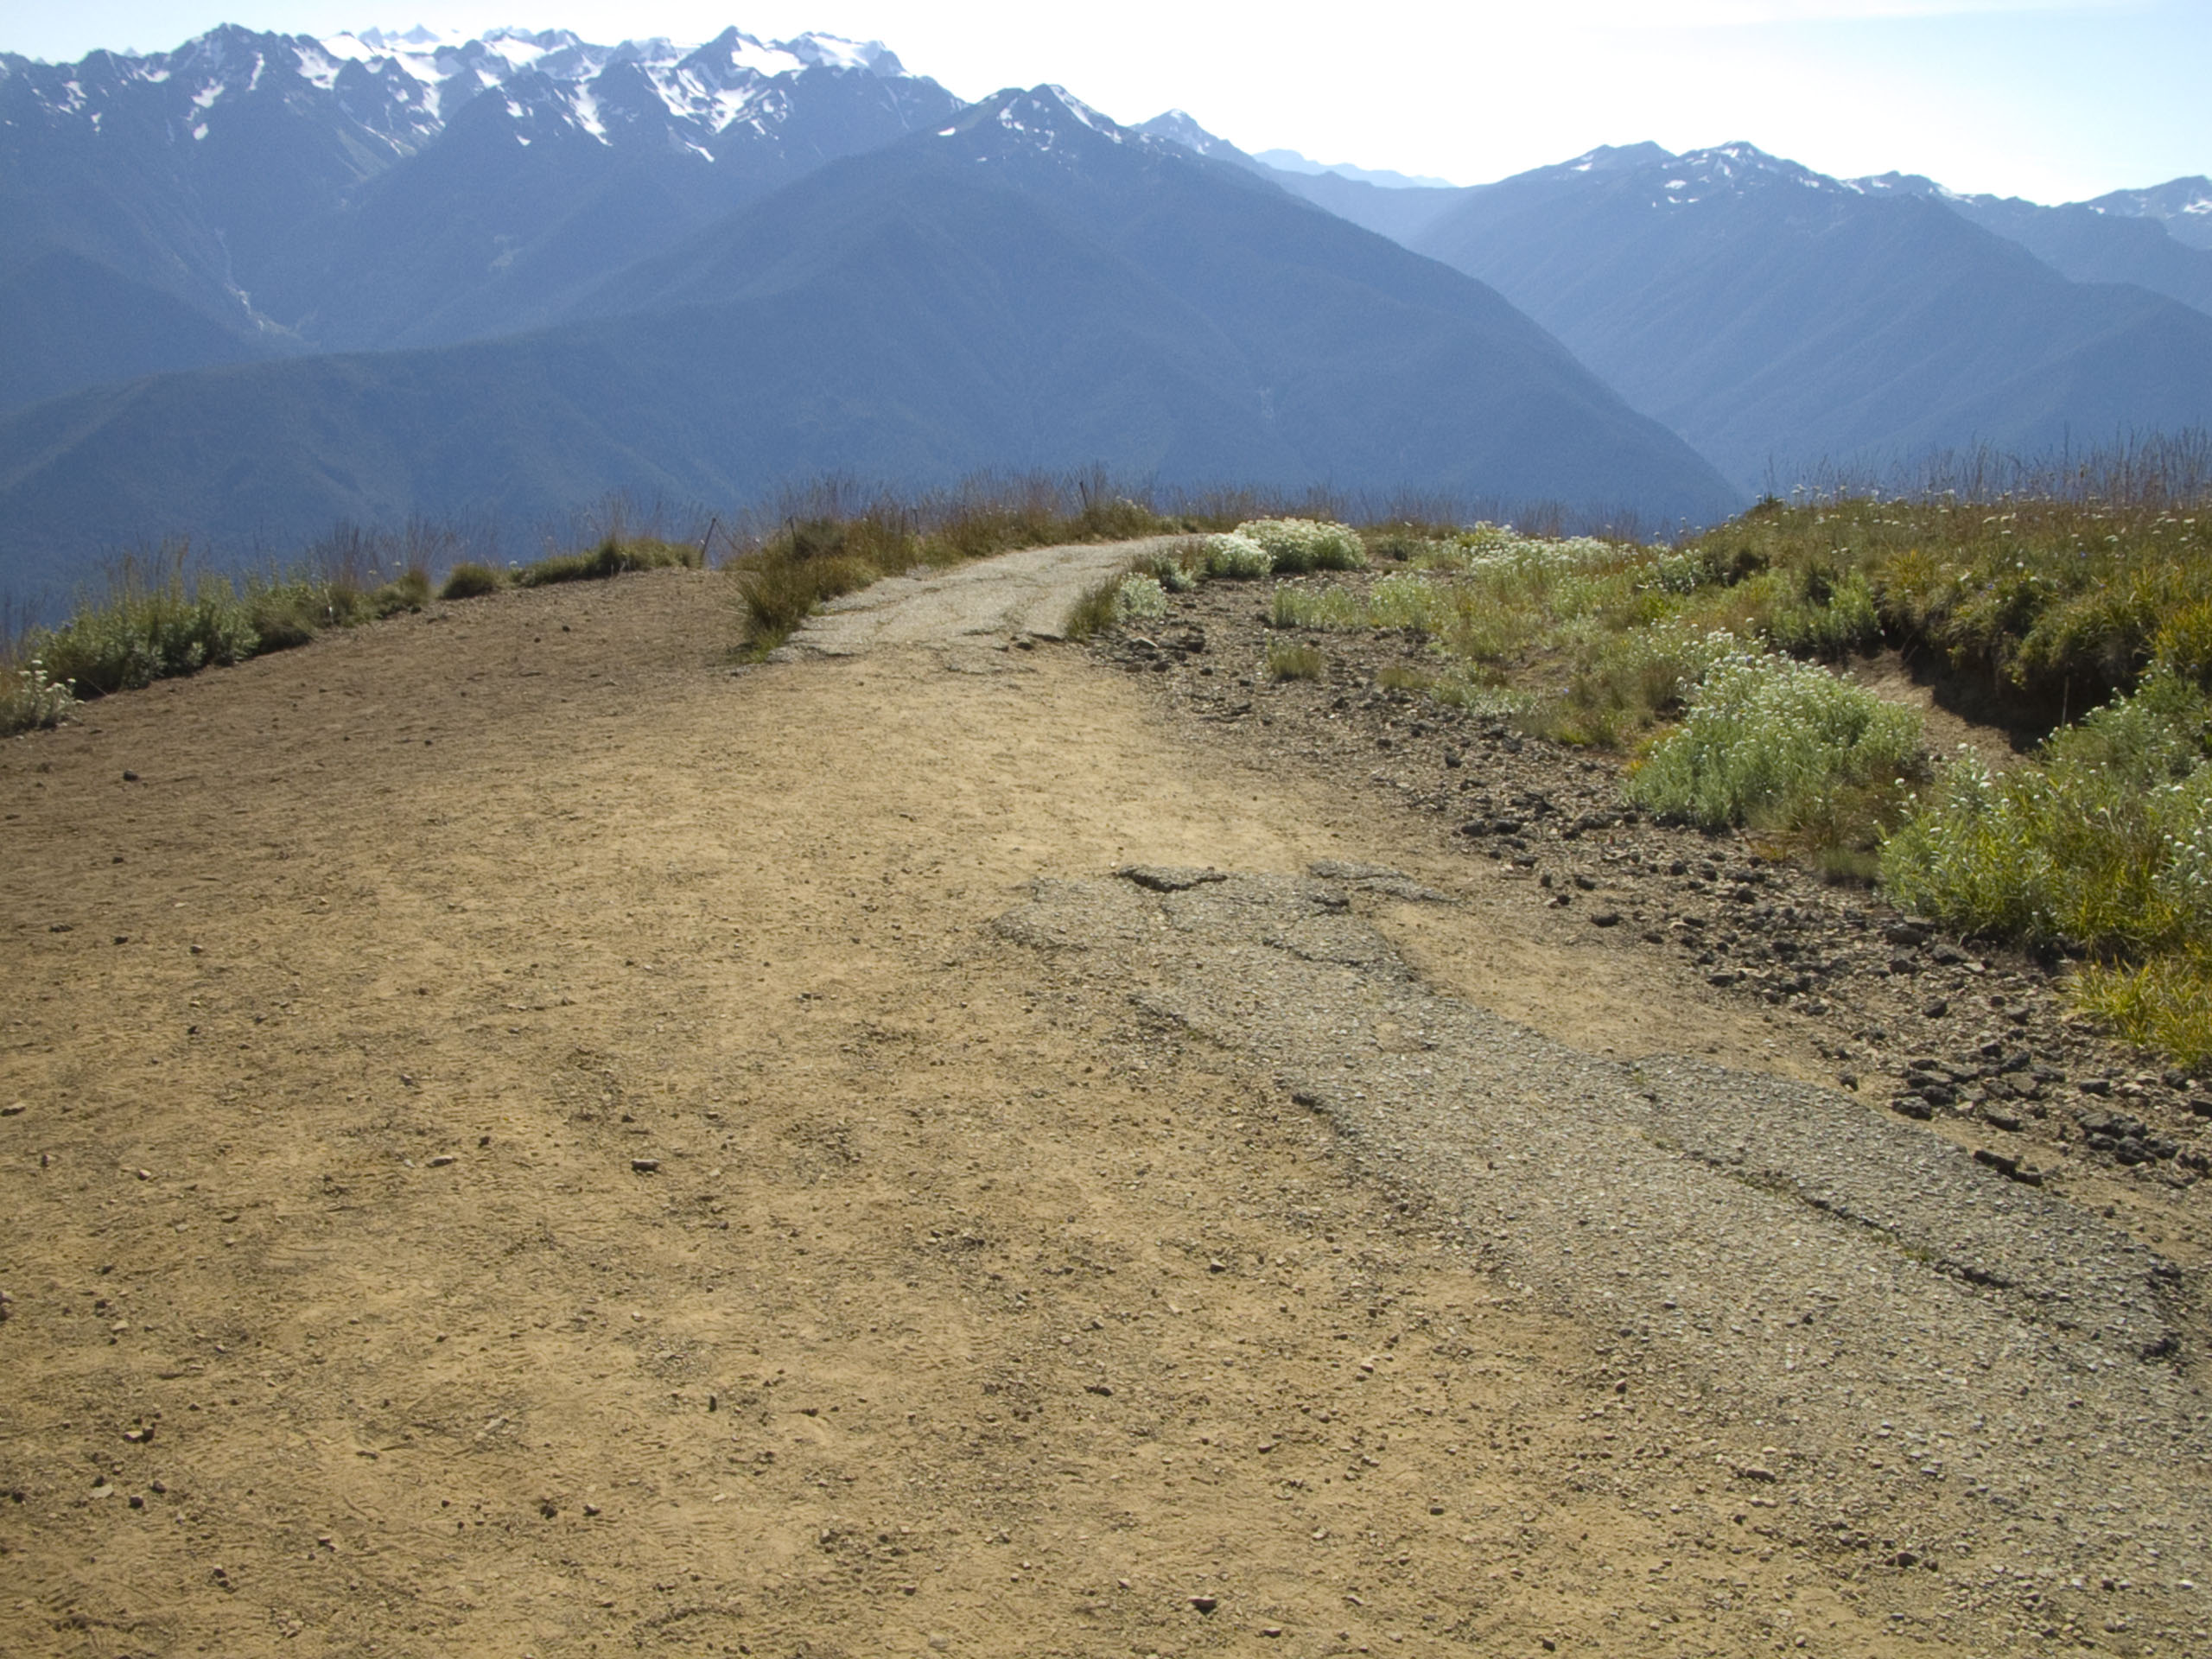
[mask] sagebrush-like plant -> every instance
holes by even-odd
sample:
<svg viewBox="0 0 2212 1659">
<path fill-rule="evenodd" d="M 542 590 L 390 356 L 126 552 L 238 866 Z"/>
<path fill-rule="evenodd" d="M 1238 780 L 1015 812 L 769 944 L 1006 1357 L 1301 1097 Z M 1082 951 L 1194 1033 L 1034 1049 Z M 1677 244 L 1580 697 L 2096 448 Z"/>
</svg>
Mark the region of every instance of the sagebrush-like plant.
<svg viewBox="0 0 2212 1659">
<path fill-rule="evenodd" d="M 1888 703 L 1821 668 L 1774 655 L 1738 651 L 1713 664 L 1691 693 L 1683 724 L 1657 742 L 1629 785 L 1631 799 L 1656 812 L 1712 827 L 1741 824 L 1794 830 L 1820 817 L 1825 797 L 1840 789 L 1857 789 L 1916 775 L 1924 765 L 1918 711 Z"/>
<path fill-rule="evenodd" d="M 1122 622 L 1154 620 L 1166 616 L 1169 608 L 1166 593 L 1159 579 L 1148 574 L 1135 574 L 1123 578 L 1116 591 L 1114 609 L 1116 620 Z"/>
</svg>

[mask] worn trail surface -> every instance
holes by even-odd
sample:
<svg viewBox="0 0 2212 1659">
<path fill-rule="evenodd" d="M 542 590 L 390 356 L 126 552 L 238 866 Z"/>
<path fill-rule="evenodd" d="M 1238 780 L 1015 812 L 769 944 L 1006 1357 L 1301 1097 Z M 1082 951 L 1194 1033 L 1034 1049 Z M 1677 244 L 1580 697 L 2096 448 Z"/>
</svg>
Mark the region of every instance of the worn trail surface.
<svg viewBox="0 0 2212 1659">
<path fill-rule="evenodd" d="M 1793 1077 L 1807 1058 L 1691 982 L 1522 937 L 1476 876 L 1412 823 L 1316 776 L 1186 745 L 1130 678 L 1027 637 L 1115 557 L 1092 548 L 887 589 L 802 634 L 791 660 L 733 675 L 718 579 L 679 572 L 461 604 L 92 708 L 80 724 L 0 749 L 0 1651 L 43 1654 L 1787 1652 L 1997 1651 L 2044 1640 L 2144 1653 L 2202 1651 L 2204 1481 L 2194 1307 L 2156 1256 L 2122 1234 Z M 1455 963 L 1447 996 L 1408 962 Z"/>
</svg>

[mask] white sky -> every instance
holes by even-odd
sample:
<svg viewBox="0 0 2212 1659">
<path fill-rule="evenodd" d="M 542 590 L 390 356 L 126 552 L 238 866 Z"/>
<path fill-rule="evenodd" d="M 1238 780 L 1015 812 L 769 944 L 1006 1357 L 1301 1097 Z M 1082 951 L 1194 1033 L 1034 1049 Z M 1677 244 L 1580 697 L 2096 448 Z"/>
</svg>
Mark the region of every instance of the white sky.
<svg viewBox="0 0 2212 1659">
<path fill-rule="evenodd" d="M 1174 105 L 1249 150 L 1284 146 L 1318 158 L 1477 182 L 1562 159 L 1599 143 L 1654 139 L 1675 150 L 1743 138 L 1833 175 L 1919 171 L 1955 188 L 2059 201 L 2212 170 L 2212 0 L 1466 0 L 1221 5 L 1208 0 L 1118 0 L 1077 6 L 1038 0 L 759 0 L 735 12 L 716 0 L 0 0 L 0 49 L 61 61 L 98 48 L 168 48 L 221 21 L 315 35 L 368 27 L 567 27 L 595 41 L 651 35 L 703 41 L 729 23 L 766 38 L 814 30 L 884 41 L 913 69 L 971 99 L 1004 85 L 1058 81 L 1116 118 L 1134 123 Z M 365 6 L 416 6 L 381 16 Z"/>
</svg>

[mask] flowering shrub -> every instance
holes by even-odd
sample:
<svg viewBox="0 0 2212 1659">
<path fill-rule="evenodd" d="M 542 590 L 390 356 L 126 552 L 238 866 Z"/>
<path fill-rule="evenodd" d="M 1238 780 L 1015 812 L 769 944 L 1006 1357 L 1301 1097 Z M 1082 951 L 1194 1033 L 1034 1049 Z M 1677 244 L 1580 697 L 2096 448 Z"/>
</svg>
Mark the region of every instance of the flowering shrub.
<svg viewBox="0 0 2212 1659">
<path fill-rule="evenodd" d="M 1212 576 L 1239 579 L 1262 577 L 1273 571 L 1274 560 L 1266 548 L 1240 531 L 1210 536 L 1204 544 L 1207 573 Z"/>
<path fill-rule="evenodd" d="M 1860 788 L 1916 771 L 1921 764 L 1921 721 L 1916 711 L 1892 705 L 1820 668 L 1771 655 L 1738 650 L 1719 658 L 1689 695 L 1690 709 L 1682 725 L 1659 742 L 1629 785 L 1631 798 L 1653 810 L 1711 826 L 1748 823 L 1789 828 L 1821 814 L 1827 796 L 1839 789 Z"/>
<path fill-rule="evenodd" d="M 1115 614 L 1117 621 L 1158 619 L 1166 616 L 1169 609 L 1166 594 L 1159 580 L 1148 574 L 1126 576 L 1119 584 L 1115 601 Z"/>
<path fill-rule="evenodd" d="M 1351 569 L 1364 568 L 1368 562 L 1365 549 L 1356 532 L 1341 524 L 1306 519 L 1282 518 L 1253 520 L 1239 524 L 1234 533 L 1257 543 L 1269 555 L 1275 572 L 1300 573 L 1318 569 Z"/>
<path fill-rule="evenodd" d="M 17 671 L 16 685 L 0 690 L 0 734 L 55 726 L 69 715 L 78 704 L 72 683 L 49 678 L 42 661 L 35 657 L 28 665 Z"/>
</svg>

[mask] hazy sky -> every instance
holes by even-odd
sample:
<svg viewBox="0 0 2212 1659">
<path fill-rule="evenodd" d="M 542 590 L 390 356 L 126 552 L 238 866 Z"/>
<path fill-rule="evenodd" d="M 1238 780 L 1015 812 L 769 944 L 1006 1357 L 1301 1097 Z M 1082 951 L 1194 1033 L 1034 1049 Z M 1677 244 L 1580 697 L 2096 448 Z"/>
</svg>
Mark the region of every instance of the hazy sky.
<svg viewBox="0 0 2212 1659">
<path fill-rule="evenodd" d="M 1954 187 L 2057 201 L 2212 168 L 2212 0 L 1473 0 L 1217 5 L 1204 0 L 1121 0 L 1077 7 L 1036 0 L 943 0 L 925 8 L 885 0 L 763 0 L 735 9 L 718 0 L 0 0 L 0 49 L 60 61 L 99 47 L 164 49 L 219 22 L 315 34 L 369 27 L 567 27 L 594 41 L 653 34 L 702 41 L 729 23 L 768 38 L 813 29 L 887 41 L 910 67 L 970 99 L 1002 86 L 1057 80 L 1118 119 L 1135 122 L 1174 105 L 1249 150 L 1283 146 L 1311 156 L 1476 182 L 1567 157 L 1599 143 L 1654 139 L 1676 150 L 1742 138 L 1831 174 L 1920 171 Z"/>
</svg>

